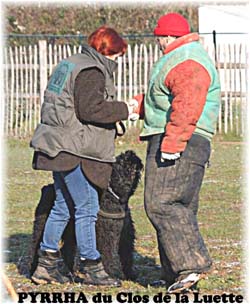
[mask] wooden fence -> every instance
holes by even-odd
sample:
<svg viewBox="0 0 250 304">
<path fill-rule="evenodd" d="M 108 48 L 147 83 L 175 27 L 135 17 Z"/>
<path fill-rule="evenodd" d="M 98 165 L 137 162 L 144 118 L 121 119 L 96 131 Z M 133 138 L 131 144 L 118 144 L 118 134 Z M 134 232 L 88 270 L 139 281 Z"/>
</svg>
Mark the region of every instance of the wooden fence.
<svg viewBox="0 0 250 304">
<path fill-rule="evenodd" d="M 13 47 L 4 47 L 4 134 L 8 136 L 24 137 L 30 136 L 40 120 L 40 111 L 43 94 L 48 78 L 51 73 L 53 67 L 62 59 L 81 51 L 81 47 L 66 45 L 55 45 L 49 44 L 45 41 L 41 41 L 36 45 Z M 246 45 L 230 45 L 218 45 L 215 57 L 213 45 L 205 46 L 212 59 L 216 62 L 221 81 L 222 89 L 221 104 L 217 132 L 222 133 L 233 132 L 238 135 L 243 135 L 245 131 L 245 123 L 247 108 L 247 58 L 249 50 Z M 145 92 L 147 88 L 149 72 L 153 64 L 160 56 L 160 52 L 157 46 L 141 44 L 140 45 L 128 46 L 128 51 L 123 57 L 118 59 L 118 68 L 114 78 L 117 89 L 117 100 L 127 100 L 136 94 Z M 128 122 L 128 127 L 132 124 Z"/>
</svg>

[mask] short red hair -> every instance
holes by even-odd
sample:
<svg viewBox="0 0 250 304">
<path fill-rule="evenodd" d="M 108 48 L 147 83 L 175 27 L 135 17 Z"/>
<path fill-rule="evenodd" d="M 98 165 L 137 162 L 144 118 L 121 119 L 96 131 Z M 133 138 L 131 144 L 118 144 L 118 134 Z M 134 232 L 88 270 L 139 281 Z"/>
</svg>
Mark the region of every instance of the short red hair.
<svg viewBox="0 0 250 304">
<path fill-rule="evenodd" d="M 112 55 L 121 53 L 122 55 L 126 52 L 127 48 L 127 44 L 125 40 L 113 29 L 106 26 L 102 26 L 92 33 L 88 38 L 88 44 L 92 47 L 97 51 L 103 55 Z"/>
</svg>

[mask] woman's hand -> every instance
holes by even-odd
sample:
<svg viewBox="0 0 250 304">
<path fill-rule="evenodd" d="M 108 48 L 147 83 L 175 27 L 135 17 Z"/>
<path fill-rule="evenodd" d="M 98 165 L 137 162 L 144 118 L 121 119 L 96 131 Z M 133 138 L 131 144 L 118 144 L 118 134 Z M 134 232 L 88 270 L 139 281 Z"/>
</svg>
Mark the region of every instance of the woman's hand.
<svg viewBox="0 0 250 304">
<path fill-rule="evenodd" d="M 130 99 L 127 103 L 129 115 L 128 118 L 131 121 L 135 121 L 139 119 L 138 108 L 138 101 L 135 99 Z"/>
</svg>

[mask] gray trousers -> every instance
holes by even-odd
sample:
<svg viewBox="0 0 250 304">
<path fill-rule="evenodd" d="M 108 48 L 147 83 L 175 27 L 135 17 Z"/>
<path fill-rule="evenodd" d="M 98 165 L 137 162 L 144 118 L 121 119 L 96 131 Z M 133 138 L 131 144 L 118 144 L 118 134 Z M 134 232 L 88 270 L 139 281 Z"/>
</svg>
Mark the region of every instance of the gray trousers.
<svg viewBox="0 0 250 304">
<path fill-rule="evenodd" d="M 198 228 L 197 215 L 199 199 L 199 194 L 205 170 L 205 164 L 208 162 L 210 154 L 210 142 L 201 136 L 194 134 L 188 142 L 185 150 L 181 155 L 180 159 L 173 161 L 165 161 L 163 164 L 160 160 L 160 146 L 163 134 L 151 136 L 148 142 L 145 176 L 145 190 L 144 194 L 145 208 L 148 217 L 156 230 L 160 257 L 165 280 L 170 284 L 181 274 L 196 272 L 201 273 L 208 270 L 211 266 L 212 262 L 208 252 Z"/>
</svg>

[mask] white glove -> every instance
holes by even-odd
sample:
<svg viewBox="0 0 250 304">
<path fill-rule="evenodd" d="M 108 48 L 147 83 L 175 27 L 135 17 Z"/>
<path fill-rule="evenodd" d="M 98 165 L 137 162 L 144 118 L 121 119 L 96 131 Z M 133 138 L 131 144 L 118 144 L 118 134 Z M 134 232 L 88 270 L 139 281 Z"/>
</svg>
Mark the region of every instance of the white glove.
<svg viewBox="0 0 250 304">
<path fill-rule="evenodd" d="M 131 113 L 128 118 L 130 121 L 137 121 L 139 118 L 139 114 L 135 113 Z"/>
<path fill-rule="evenodd" d="M 166 160 L 175 160 L 179 158 L 180 158 L 180 153 L 169 153 L 161 152 L 161 162 L 164 162 Z"/>
<path fill-rule="evenodd" d="M 128 119 L 132 121 L 135 121 L 139 119 L 139 114 L 138 114 L 134 112 L 138 106 L 138 101 L 135 99 L 131 99 L 127 102 L 128 110 L 129 114 Z"/>
</svg>

